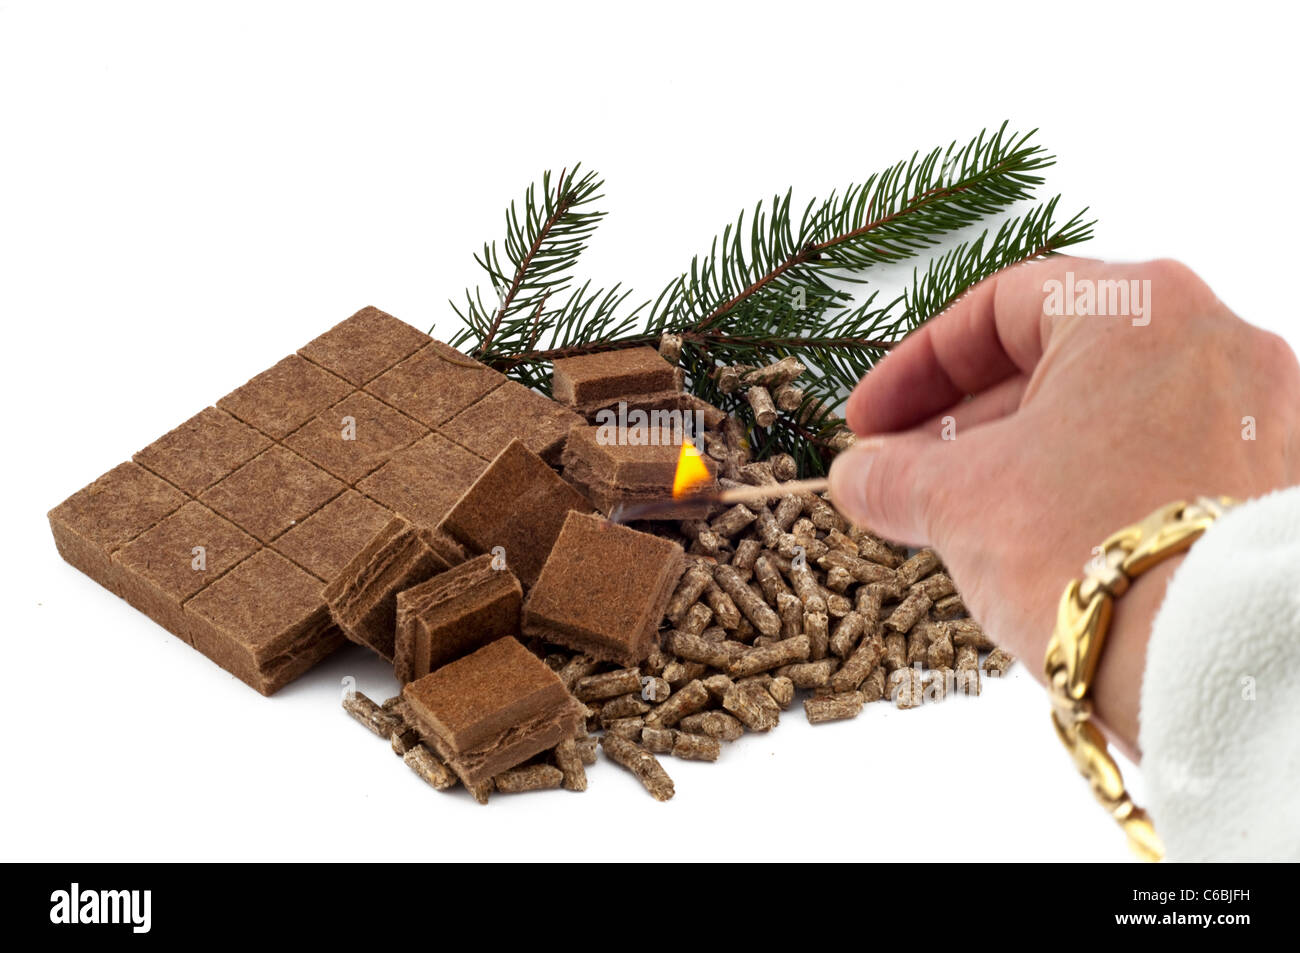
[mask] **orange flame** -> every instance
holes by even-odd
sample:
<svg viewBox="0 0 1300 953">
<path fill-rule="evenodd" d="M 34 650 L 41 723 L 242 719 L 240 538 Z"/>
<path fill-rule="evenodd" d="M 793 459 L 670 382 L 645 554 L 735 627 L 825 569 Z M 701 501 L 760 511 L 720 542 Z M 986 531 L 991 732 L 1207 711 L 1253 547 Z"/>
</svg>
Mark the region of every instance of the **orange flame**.
<svg viewBox="0 0 1300 953">
<path fill-rule="evenodd" d="M 694 489 L 710 483 L 713 478 L 700 452 L 690 440 L 683 440 L 673 483 L 672 495 L 675 500 L 688 494 Z"/>
</svg>

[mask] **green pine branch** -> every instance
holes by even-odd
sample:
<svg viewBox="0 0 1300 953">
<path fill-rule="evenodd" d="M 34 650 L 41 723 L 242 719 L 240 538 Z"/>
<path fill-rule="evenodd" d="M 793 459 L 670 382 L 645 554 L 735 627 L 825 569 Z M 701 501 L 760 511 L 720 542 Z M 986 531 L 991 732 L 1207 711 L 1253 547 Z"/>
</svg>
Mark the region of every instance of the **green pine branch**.
<svg viewBox="0 0 1300 953">
<path fill-rule="evenodd" d="M 471 352 L 480 359 L 525 384 L 544 393 L 550 394 L 550 362 L 528 359 L 527 354 L 536 353 L 537 344 L 545 343 L 545 352 L 560 355 L 570 350 L 574 353 L 592 353 L 600 348 L 601 342 L 609 342 L 610 346 L 626 347 L 628 341 L 644 339 L 644 335 L 633 334 L 640 327 L 643 304 L 628 310 L 625 305 L 631 293 L 617 285 L 609 289 L 591 289 L 588 281 L 570 293 L 559 307 L 546 309 L 547 297 L 540 301 L 527 322 L 527 341 L 518 356 L 500 352 L 484 353 L 477 348 Z"/>
<path fill-rule="evenodd" d="M 1038 173 L 1056 161 L 1042 147 L 1029 144 L 1033 132 L 1008 136 L 1005 122 L 992 137 L 984 131 L 960 148 L 954 143 L 895 165 L 820 202 L 810 200 L 794 228 L 790 192 L 774 198 L 766 213 L 761 202 L 756 206 L 746 234 L 744 213 L 713 244 L 708 255 L 694 257 L 689 270 L 665 288 L 652 308 L 650 326 L 661 330 L 702 329 L 724 326 L 750 300 L 762 307 L 800 293 L 810 316 L 849 300 L 850 296 L 831 287 L 830 280 L 861 280 L 860 273 L 876 264 L 907 259 L 941 242 L 946 235 L 974 224 L 1030 197 L 1043 179 Z"/>
<path fill-rule="evenodd" d="M 1004 221 L 991 239 L 988 229 L 974 241 L 961 243 L 931 262 L 922 277 L 914 271 L 912 288 L 904 294 L 905 307 L 902 325 L 909 331 L 949 307 L 973 285 L 996 272 L 1017 263 L 1047 256 L 1091 238 L 1094 221 L 1084 221 L 1086 207 L 1062 225 L 1055 225 L 1055 213 L 1059 200 L 1059 195 L 1022 216 Z"/>
<path fill-rule="evenodd" d="M 1027 134 L 1009 134 L 1005 122 L 996 132 L 915 155 L 795 213 L 791 191 L 742 214 L 651 301 L 629 308 L 630 291 L 572 286 L 572 270 L 603 213 L 592 208 L 603 184 L 594 173 L 563 172 L 553 185 L 549 173 L 525 194 L 522 213 L 509 208 L 503 254 L 491 243 L 475 258 L 496 290 L 496 302 L 486 306 L 481 289 L 466 290 L 464 307 L 455 307 L 465 325 L 450 343 L 533 388 L 549 393 L 551 362 L 560 358 L 657 343 L 664 332 L 680 335 L 688 390 L 742 419 L 759 456 L 791 452 L 805 473 L 822 472 L 829 459 L 831 439 L 844 425 L 834 412 L 848 392 L 893 345 L 985 277 L 1011 264 L 1049 255 L 1092 237 L 1081 211 L 1059 226 L 1055 221 L 1058 196 L 946 251 L 913 272 L 912 287 L 885 303 L 871 290 L 860 300 L 844 288 L 865 285 L 871 266 L 915 257 L 942 243 L 953 233 L 985 221 L 1032 197 L 1054 159 Z M 757 428 L 743 393 L 722 394 L 714 381 L 718 367 L 730 364 L 766 364 L 791 354 L 809 368 L 798 382 L 806 397 L 799 410 L 780 414 L 772 428 Z"/>
<path fill-rule="evenodd" d="M 469 344 L 472 355 L 483 360 L 533 348 L 543 331 L 578 314 L 606 321 L 603 293 L 589 294 L 584 285 L 583 300 L 547 312 L 548 301 L 568 290 L 572 270 L 604 214 L 589 207 L 601 198 L 602 180 L 593 172 L 582 173 L 579 165 L 570 171 L 562 171 L 552 188 L 551 172 L 544 173 L 540 189 L 531 184 L 526 191 L 521 210 L 513 201 L 506 213 L 506 233 L 500 249 L 496 242 L 486 243 L 474 260 L 485 273 L 496 300 L 485 304 L 482 289 L 466 290 L 463 309 L 453 301 L 451 305 L 466 326 L 450 342 L 457 347 Z M 586 304 L 594 300 L 594 314 Z"/>
</svg>

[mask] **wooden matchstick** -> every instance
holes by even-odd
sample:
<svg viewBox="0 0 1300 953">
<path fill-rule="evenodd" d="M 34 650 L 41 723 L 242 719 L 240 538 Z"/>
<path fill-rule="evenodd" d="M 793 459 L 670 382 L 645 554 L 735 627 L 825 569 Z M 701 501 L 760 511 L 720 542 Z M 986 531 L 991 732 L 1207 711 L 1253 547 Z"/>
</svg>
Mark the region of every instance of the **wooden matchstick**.
<svg viewBox="0 0 1300 953">
<path fill-rule="evenodd" d="M 700 503 L 714 503 L 731 504 L 769 499 L 792 495 L 822 492 L 828 487 L 828 479 L 818 478 L 779 483 L 688 493 L 677 499 L 672 498 L 638 504 L 619 505 L 609 517 L 615 523 L 652 519 L 673 519 L 676 512 L 683 506 L 694 506 Z"/>
<path fill-rule="evenodd" d="M 685 499 L 693 500 L 701 498 L 722 503 L 738 503 L 770 499 L 787 496 L 822 492 L 827 489 L 829 480 L 825 478 L 817 478 L 770 484 L 731 488 L 712 493 L 703 494 L 698 497 L 689 494 Z"/>
</svg>

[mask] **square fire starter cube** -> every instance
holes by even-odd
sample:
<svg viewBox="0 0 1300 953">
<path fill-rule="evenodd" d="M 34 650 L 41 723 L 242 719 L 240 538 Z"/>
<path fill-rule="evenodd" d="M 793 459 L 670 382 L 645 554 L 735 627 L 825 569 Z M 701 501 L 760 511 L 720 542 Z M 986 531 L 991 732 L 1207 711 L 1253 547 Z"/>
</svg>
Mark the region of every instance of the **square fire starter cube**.
<svg viewBox="0 0 1300 953">
<path fill-rule="evenodd" d="M 487 466 L 487 461 L 437 433 L 432 433 L 398 453 L 379 469 L 357 483 L 358 489 L 395 513 L 420 526 L 436 527 L 460 497 L 474 482 Z"/>
<path fill-rule="evenodd" d="M 431 340 L 427 334 L 374 307 L 365 307 L 298 350 L 299 355 L 328 370 L 354 385 L 360 387 L 406 358 Z"/>
<path fill-rule="evenodd" d="M 398 593 L 420 583 L 458 561 L 460 553 L 450 552 L 448 545 L 456 545 L 436 530 L 415 526 L 395 516 L 336 574 L 323 593 L 333 619 L 351 641 L 370 648 L 390 662 L 394 659 Z"/>
<path fill-rule="evenodd" d="M 508 568 L 496 568 L 491 554 L 482 554 L 397 594 L 397 631 L 394 658 L 395 673 L 400 683 L 410 682 L 501 636 L 519 634 L 522 591 L 519 580 Z"/>
<path fill-rule="evenodd" d="M 294 354 L 285 358 L 218 401 L 217 406 L 274 439 L 281 439 L 320 412 L 342 399 L 352 388 L 347 382 Z"/>
<path fill-rule="evenodd" d="M 67 499 L 49 512 L 48 517 L 59 553 L 68 562 L 114 593 L 121 596 L 121 588 L 116 568 L 111 562 L 111 556 L 117 549 L 185 504 L 186 498 L 179 490 L 135 463 L 128 462 L 119 465 Z"/>
<path fill-rule="evenodd" d="M 572 406 L 624 396 L 677 390 L 674 368 L 652 347 L 637 347 L 554 360 L 552 392 L 556 400 Z"/>
<path fill-rule="evenodd" d="M 506 564 L 527 587 L 534 584 L 570 511 L 591 512 L 592 506 L 581 493 L 555 473 L 545 462 L 518 440 L 513 440 L 491 463 L 457 502 L 442 522 L 443 529 L 474 553 L 489 553 L 500 547 L 504 552 Z"/>
<path fill-rule="evenodd" d="M 283 447 L 275 446 L 222 480 L 200 496 L 201 501 L 264 543 L 269 542 L 280 534 L 308 516 L 345 489 L 345 485 L 318 467 Z"/>
<path fill-rule="evenodd" d="M 269 447 L 272 443 L 265 435 L 215 407 L 210 406 L 135 454 L 133 460 L 191 495 L 200 493 Z"/>
<path fill-rule="evenodd" d="M 267 696 L 297 677 L 343 644 L 343 635 L 332 622 L 322 596 L 320 581 L 273 551 L 263 548 L 184 603 L 193 646 L 232 674 Z"/>
<path fill-rule="evenodd" d="M 273 548 L 326 583 L 333 581 L 340 571 L 392 518 L 392 512 L 353 490 L 347 490 L 275 539 Z"/>
<path fill-rule="evenodd" d="M 636 665 L 646 657 L 656 638 L 658 626 L 673 591 L 684 569 L 683 548 L 674 542 L 607 521 L 598 516 L 570 512 L 537 581 L 524 604 L 522 630 L 525 635 L 534 635 L 595 657 L 625 665 Z"/>
<path fill-rule="evenodd" d="M 317 416 L 283 440 L 284 444 L 342 481 L 353 484 L 385 463 L 397 451 L 413 443 L 428 433 L 426 428 L 363 391 L 356 391 Z"/>
<path fill-rule="evenodd" d="M 440 428 L 442 433 L 486 459 L 492 459 L 514 439 L 519 439 L 529 449 L 550 463 L 557 463 L 570 429 L 586 422 L 583 418 L 552 400 L 514 381 L 507 381 L 464 410 Z"/>
<path fill-rule="evenodd" d="M 436 751 L 468 787 L 476 785 L 572 737 L 582 717 L 583 706 L 571 696 L 556 674 L 514 638 L 506 636 L 405 686 L 403 692 L 422 740 Z"/>
<path fill-rule="evenodd" d="M 198 502 L 189 502 L 113 554 L 113 561 L 119 572 L 123 597 L 132 605 L 187 642 L 191 642 L 182 606 L 184 602 L 259 548 L 257 541 L 234 525 Z"/>
<path fill-rule="evenodd" d="M 366 385 L 368 392 L 430 428 L 436 428 L 505 382 L 504 376 L 441 342 L 434 341 Z"/>
</svg>

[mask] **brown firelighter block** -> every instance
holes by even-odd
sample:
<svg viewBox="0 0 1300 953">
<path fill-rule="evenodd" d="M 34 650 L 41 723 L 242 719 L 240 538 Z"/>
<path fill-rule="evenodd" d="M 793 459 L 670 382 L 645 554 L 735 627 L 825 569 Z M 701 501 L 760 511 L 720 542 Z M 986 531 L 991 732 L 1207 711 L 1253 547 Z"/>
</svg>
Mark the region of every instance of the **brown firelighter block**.
<svg viewBox="0 0 1300 953">
<path fill-rule="evenodd" d="M 433 530 L 417 527 L 396 516 L 345 566 L 324 590 L 324 599 L 334 620 L 350 640 L 370 648 L 389 661 L 393 661 L 396 624 L 396 605 L 398 593 L 423 581 L 438 572 L 448 569 L 455 558 L 449 550 L 448 542 Z"/>
<path fill-rule="evenodd" d="M 332 624 L 321 594 L 321 582 L 276 553 L 263 548 L 184 603 L 194 647 L 264 695 L 270 695 L 342 645 L 343 636 Z"/>
<path fill-rule="evenodd" d="M 674 368 L 652 347 L 639 347 L 554 360 L 552 392 L 556 400 L 569 405 L 576 405 L 627 394 L 648 394 L 652 392 L 676 390 Z"/>
<path fill-rule="evenodd" d="M 183 505 L 187 498 L 180 491 L 135 463 L 128 462 L 119 465 L 51 510 L 48 517 L 59 553 L 68 562 L 114 593 L 121 595 L 121 584 L 110 557 L 117 549 Z"/>
<path fill-rule="evenodd" d="M 190 502 L 112 554 L 112 559 L 119 572 L 123 599 L 187 642 L 192 643 L 183 602 L 260 548 L 256 540 L 198 502 Z"/>
<path fill-rule="evenodd" d="M 362 386 L 430 342 L 429 336 L 375 307 L 365 307 L 298 350 L 300 355 L 332 372 L 355 386 Z"/>
<path fill-rule="evenodd" d="M 189 494 L 198 494 L 252 459 L 270 446 L 271 442 L 266 436 L 223 411 L 210 406 L 135 454 L 133 460 Z"/>
<path fill-rule="evenodd" d="M 321 583 L 331 583 L 395 514 L 424 529 L 448 563 L 464 559 L 463 547 L 433 530 L 487 466 L 488 459 L 429 429 L 450 421 L 506 382 L 503 376 L 374 308 L 365 308 L 139 451 L 132 463 L 120 465 L 49 512 L 51 529 L 63 558 L 220 661 L 259 690 L 269 691 L 341 643 L 337 629 L 309 624 L 311 612 L 296 620 L 273 617 L 272 630 L 290 632 L 287 656 L 279 654 L 280 637 L 232 609 L 204 622 L 204 638 L 195 636 L 188 606 L 219 600 L 233 607 L 241 586 L 250 604 L 262 605 L 268 593 L 289 584 L 312 593 L 309 609 L 318 610 Z M 526 401 L 559 419 L 568 412 L 535 394 Z M 190 570 L 196 545 L 206 548 L 206 570 Z M 355 441 L 344 440 L 345 416 L 355 420 Z M 140 537 L 139 542 L 115 559 L 113 554 Z M 272 572 L 274 579 L 257 579 L 256 570 Z M 185 514 L 163 523 L 184 506 Z"/>
<path fill-rule="evenodd" d="M 437 428 L 506 382 L 504 376 L 440 342 L 432 341 L 424 347 L 365 386 L 368 392 L 430 428 Z"/>
<path fill-rule="evenodd" d="M 571 430 L 563 456 L 563 463 L 566 468 L 573 468 L 578 479 L 585 483 L 597 483 L 628 491 L 651 491 L 661 497 L 671 490 L 681 451 L 681 435 L 670 428 L 647 430 L 644 436 L 651 442 L 634 444 L 610 439 L 604 427 L 583 426 Z M 716 475 L 716 462 L 704 455 L 703 460 L 711 475 Z"/>
<path fill-rule="evenodd" d="M 406 684 L 502 636 L 518 634 L 523 590 L 518 579 L 509 569 L 494 569 L 492 555 L 484 554 L 436 575 L 422 583 L 398 593 L 396 604 L 395 672 L 399 683 Z"/>
<path fill-rule="evenodd" d="M 283 447 L 275 446 L 244 465 L 200 495 L 203 503 L 264 543 L 269 542 L 345 490 L 345 485 L 315 465 Z"/>
<path fill-rule="evenodd" d="M 641 434 L 654 442 L 633 444 L 610 441 L 603 428 L 582 426 L 571 430 L 561 457 L 565 478 L 582 489 L 602 512 L 612 513 L 619 504 L 634 505 L 641 502 L 662 501 L 671 490 L 681 450 L 682 434 L 669 429 L 653 429 Z M 708 515 L 709 503 L 693 504 L 683 501 L 674 507 L 674 517 L 687 518 Z M 702 457 L 711 476 L 716 477 L 716 461 Z M 716 480 L 712 480 L 699 487 L 705 490 L 716 488 Z"/>
<path fill-rule="evenodd" d="M 486 460 L 459 446 L 438 433 L 432 433 L 396 455 L 376 471 L 358 482 L 357 489 L 415 525 L 426 527 L 438 526 L 456 502 L 474 482 L 487 466 Z"/>
<path fill-rule="evenodd" d="M 276 539 L 273 548 L 326 583 L 332 582 L 338 574 L 394 516 L 390 511 L 353 490 L 347 490 Z"/>
<path fill-rule="evenodd" d="M 486 459 L 492 459 L 514 439 L 519 439 L 531 450 L 549 462 L 557 462 L 570 429 L 585 422 L 578 415 L 549 399 L 513 381 L 507 381 L 439 428 L 445 435 Z"/>
<path fill-rule="evenodd" d="M 314 418 L 284 440 L 285 445 L 342 481 L 353 484 L 388 461 L 394 453 L 426 435 L 428 430 L 413 420 L 366 393 L 357 391 Z"/>
<path fill-rule="evenodd" d="M 683 420 L 689 419 L 702 421 L 705 427 L 712 428 L 720 426 L 726 415 L 717 408 L 692 394 L 674 390 L 643 394 L 629 394 L 593 401 L 573 407 L 573 411 L 592 423 L 601 423 L 610 418 L 602 417 L 602 412 L 620 413 L 620 405 L 624 405 L 625 412 L 630 415 L 635 411 L 644 411 L 652 420 L 656 411 L 680 412 Z M 698 418 L 691 416 L 698 413 Z"/>
<path fill-rule="evenodd" d="M 554 672 L 511 637 L 502 638 L 405 686 L 403 692 L 423 740 L 445 760 L 467 786 L 480 784 L 573 736 L 582 719 L 582 706 L 570 695 Z"/>
<path fill-rule="evenodd" d="M 627 665 L 638 664 L 650 651 L 670 596 L 684 569 L 684 553 L 676 543 L 605 521 L 599 517 L 571 512 L 524 606 L 523 631 L 595 656 Z"/>
<path fill-rule="evenodd" d="M 281 439 L 315 415 L 338 401 L 352 389 L 347 382 L 296 355 L 291 355 L 218 401 L 218 407 L 274 439 Z"/>
<path fill-rule="evenodd" d="M 502 546 L 507 565 L 525 586 L 532 586 L 536 581 L 569 512 L 591 513 L 592 509 L 585 497 L 557 475 L 541 458 L 516 438 L 499 454 L 451 509 L 442 523 L 442 528 L 472 552 L 487 553 Z"/>
</svg>

